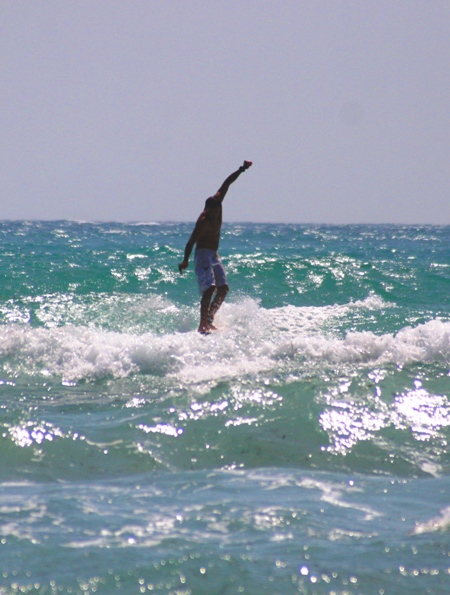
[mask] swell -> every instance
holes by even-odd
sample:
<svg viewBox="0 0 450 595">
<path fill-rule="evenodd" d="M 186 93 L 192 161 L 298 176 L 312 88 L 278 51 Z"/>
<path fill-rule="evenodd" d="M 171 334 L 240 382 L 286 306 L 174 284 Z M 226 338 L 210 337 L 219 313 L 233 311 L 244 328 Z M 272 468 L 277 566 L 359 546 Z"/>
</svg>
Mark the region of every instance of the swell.
<svg viewBox="0 0 450 595">
<path fill-rule="evenodd" d="M 366 316 L 387 306 L 377 297 L 368 297 L 365 301 L 321 308 L 297 308 L 290 306 L 268 310 L 249 299 L 225 306 L 218 319 L 221 331 L 205 338 L 194 331 L 132 334 L 91 327 L 63 326 L 47 328 L 18 324 L 1 327 L 0 363 L 3 371 L 0 392 L 4 415 L 2 425 L 2 459 L 7 470 L 16 469 L 19 477 L 36 474 L 59 479 L 90 476 L 111 476 L 155 470 L 272 467 L 293 467 L 402 476 L 440 475 L 449 473 L 450 406 L 447 387 L 450 353 L 450 323 L 437 319 L 412 327 L 404 327 L 398 333 L 342 332 L 342 321 L 355 316 Z M 157 316 L 172 316 L 170 308 Z"/>
<path fill-rule="evenodd" d="M 291 468 L 400 477 L 442 476 L 450 474 L 450 459 L 447 446 L 450 435 L 450 407 L 447 397 L 423 387 L 406 389 L 392 397 L 382 391 L 390 382 L 373 387 L 343 390 L 344 379 L 340 376 L 326 386 L 312 377 L 281 385 L 269 385 L 264 381 L 245 384 L 223 383 L 203 394 L 172 388 L 165 393 L 151 391 L 149 386 L 123 394 L 109 394 L 102 398 L 93 390 L 77 399 L 66 390 L 52 391 L 35 389 L 32 396 L 3 409 L 0 431 L 1 480 L 56 481 L 131 476 L 152 471 L 269 468 Z M 376 397 L 378 387 L 382 394 Z"/>
</svg>

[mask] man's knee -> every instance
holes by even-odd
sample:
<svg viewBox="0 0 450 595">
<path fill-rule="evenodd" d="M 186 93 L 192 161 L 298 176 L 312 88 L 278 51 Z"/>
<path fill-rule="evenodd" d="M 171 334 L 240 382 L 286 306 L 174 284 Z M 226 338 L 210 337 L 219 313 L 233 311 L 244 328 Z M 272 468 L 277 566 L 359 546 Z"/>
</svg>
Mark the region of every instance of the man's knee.
<svg viewBox="0 0 450 595">
<path fill-rule="evenodd" d="M 216 289 L 217 288 L 213 285 L 211 286 L 203 292 L 202 297 L 202 301 L 207 300 L 209 301 L 214 293 Z"/>
<path fill-rule="evenodd" d="M 217 288 L 217 293 L 220 297 L 225 298 L 229 290 L 229 286 L 225 284 Z"/>
</svg>

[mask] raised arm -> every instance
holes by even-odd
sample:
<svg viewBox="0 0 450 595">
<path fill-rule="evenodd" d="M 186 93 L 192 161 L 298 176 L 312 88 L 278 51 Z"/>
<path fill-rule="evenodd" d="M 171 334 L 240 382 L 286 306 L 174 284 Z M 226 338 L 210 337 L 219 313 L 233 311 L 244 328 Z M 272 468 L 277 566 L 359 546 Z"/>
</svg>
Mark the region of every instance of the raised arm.
<svg viewBox="0 0 450 595">
<path fill-rule="evenodd" d="M 240 175 L 242 173 L 248 169 L 252 165 L 252 161 L 244 161 L 242 166 L 236 171 L 229 176 L 225 180 L 220 188 L 214 196 L 214 198 L 220 202 L 222 202 L 227 192 L 229 187 Z"/>
</svg>

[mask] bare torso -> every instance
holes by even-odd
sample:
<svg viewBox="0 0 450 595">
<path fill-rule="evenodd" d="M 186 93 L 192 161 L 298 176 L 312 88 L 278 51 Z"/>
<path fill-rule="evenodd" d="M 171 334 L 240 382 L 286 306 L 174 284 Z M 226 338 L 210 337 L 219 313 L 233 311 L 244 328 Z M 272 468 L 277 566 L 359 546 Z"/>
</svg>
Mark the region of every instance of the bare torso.
<svg viewBox="0 0 450 595">
<path fill-rule="evenodd" d="M 217 252 L 219 245 L 222 220 L 222 207 L 220 204 L 217 209 L 214 209 L 212 213 L 204 211 L 198 219 L 194 230 L 191 239 L 192 244 L 196 243 L 197 249 L 209 249 Z"/>
<path fill-rule="evenodd" d="M 217 252 L 219 246 L 221 226 L 222 222 L 221 211 L 220 214 L 217 218 L 212 218 L 204 213 L 201 214 L 197 222 L 196 229 L 198 236 L 196 241 L 197 249 L 209 249 Z"/>
</svg>

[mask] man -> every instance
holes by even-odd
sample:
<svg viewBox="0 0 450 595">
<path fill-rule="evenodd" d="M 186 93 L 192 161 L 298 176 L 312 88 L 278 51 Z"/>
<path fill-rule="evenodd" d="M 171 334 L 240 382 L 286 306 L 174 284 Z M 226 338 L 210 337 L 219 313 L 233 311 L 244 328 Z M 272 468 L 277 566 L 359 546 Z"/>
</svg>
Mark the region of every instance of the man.
<svg viewBox="0 0 450 595">
<path fill-rule="evenodd" d="M 206 200 L 204 210 L 199 217 L 192 233 L 186 245 L 183 262 L 179 264 L 180 275 L 188 266 L 189 258 L 193 248 L 196 243 L 195 260 L 195 270 L 201 295 L 199 333 L 207 334 L 216 329 L 213 324 L 214 317 L 224 300 L 229 290 L 225 271 L 217 251 L 219 246 L 220 234 L 222 222 L 222 202 L 231 184 L 245 171 L 252 165 L 252 161 L 244 161 L 243 165 L 226 179 L 216 194 Z"/>
</svg>

